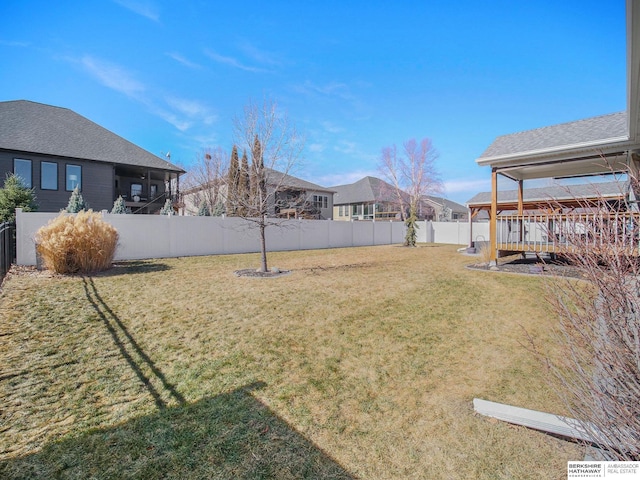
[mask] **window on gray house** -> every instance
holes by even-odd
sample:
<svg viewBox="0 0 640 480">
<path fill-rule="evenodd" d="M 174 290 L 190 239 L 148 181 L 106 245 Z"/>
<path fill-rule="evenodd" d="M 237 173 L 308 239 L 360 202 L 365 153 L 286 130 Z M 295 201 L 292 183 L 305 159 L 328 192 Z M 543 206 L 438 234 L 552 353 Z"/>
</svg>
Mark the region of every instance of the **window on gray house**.
<svg viewBox="0 0 640 480">
<path fill-rule="evenodd" d="M 51 162 L 46 162 L 42 161 L 41 164 L 41 184 L 40 188 L 43 190 L 58 190 L 58 164 Z"/>
<path fill-rule="evenodd" d="M 318 209 L 327 208 L 328 208 L 328 196 L 314 195 L 313 198 L 314 207 Z"/>
<path fill-rule="evenodd" d="M 20 178 L 24 186 L 28 188 L 32 188 L 32 164 L 31 160 L 14 158 L 14 168 L 13 173 Z"/>
<path fill-rule="evenodd" d="M 82 167 L 77 165 L 66 165 L 66 170 L 65 174 L 66 180 L 66 191 L 73 191 L 77 186 L 80 191 L 82 188 Z"/>
</svg>

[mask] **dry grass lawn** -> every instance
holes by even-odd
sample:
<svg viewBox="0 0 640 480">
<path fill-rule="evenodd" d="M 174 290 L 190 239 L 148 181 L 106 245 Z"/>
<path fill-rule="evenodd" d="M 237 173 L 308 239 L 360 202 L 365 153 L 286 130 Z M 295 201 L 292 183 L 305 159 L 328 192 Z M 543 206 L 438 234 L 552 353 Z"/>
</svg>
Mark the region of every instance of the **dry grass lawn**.
<svg viewBox="0 0 640 480">
<path fill-rule="evenodd" d="M 473 478 L 566 479 L 566 461 L 583 459 L 583 448 L 533 431 L 475 416 L 471 401 L 475 397 L 562 414 L 566 413 L 545 383 L 541 366 L 521 344 L 526 343 L 523 327 L 544 347 L 555 320 L 544 300 L 543 278 L 474 271 L 463 268 L 474 260 L 457 253 L 452 246 L 428 245 L 415 249 L 390 246 L 270 254 L 270 265 L 293 270 L 292 274 L 275 279 L 237 278 L 232 271 L 260 265 L 256 255 L 181 258 L 125 263 L 94 277 L 14 276 L 5 282 L 0 301 L 0 478 L 298 478 L 429 479 Z"/>
</svg>

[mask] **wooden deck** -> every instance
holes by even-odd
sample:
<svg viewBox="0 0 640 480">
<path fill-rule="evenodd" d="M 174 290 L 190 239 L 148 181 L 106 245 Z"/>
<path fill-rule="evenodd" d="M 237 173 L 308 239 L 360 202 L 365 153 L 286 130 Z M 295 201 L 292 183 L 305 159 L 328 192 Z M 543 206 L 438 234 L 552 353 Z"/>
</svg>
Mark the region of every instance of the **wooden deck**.
<svg viewBox="0 0 640 480">
<path fill-rule="evenodd" d="M 605 212 L 599 213 L 552 214 L 518 215 L 501 215 L 497 222 L 497 243 L 496 248 L 500 256 L 513 252 L 558 253 L 570 253 L 586 249 L 598 252 L 612 251 L 628 255 L 640 256 L 640 212 Z"/>
</svg>

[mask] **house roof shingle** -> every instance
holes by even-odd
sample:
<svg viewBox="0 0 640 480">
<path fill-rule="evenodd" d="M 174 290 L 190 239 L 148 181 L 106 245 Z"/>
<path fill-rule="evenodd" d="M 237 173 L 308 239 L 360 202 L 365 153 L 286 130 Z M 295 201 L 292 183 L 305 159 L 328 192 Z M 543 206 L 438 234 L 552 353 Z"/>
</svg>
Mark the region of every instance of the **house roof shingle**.
<svg viewBox="0 0 640 480">
<path fill-rule="evenodd" d="M 331 187 L 332 190 L 336 192 L 334 196 L 334 205 L 385 201 L 390 202 L 395 202 L 396 200 L 394 187 L 388 183 L 376 177 L 367 176 L 351 184 L 342 185 Z"/>
<path fill-rule="evenodd" d="M 627 123 L 627 112 L 619 112 L 571 122 L 554 125 L 526 131 L 499 136 L 492 143 L 482 154 L 478 160 L 484 160 L 497 157 L 523 155 L 553 149 L 570 148 L 609 142 L 615 139 L 624 139 L 628 136 Z"/>
<path fill-rule="evenodd" d="M 431 196 L 427 195 L 426 198 L 431 201 L 439 205 L 445 206 L 455 213 L 467 213 L 467 207 L 456 202 L 454 202 L 443 197 Z"/>
<path fill-rule="evenodd" d="M 0 149 L 11 150 L 118 164 L 145 167 L 183 173 L 182 169 L 147 151 L 69 109 L 23 100 L 12 101 L 0 102 Z"/>
<path fill-rule="evenodd" d="M 321 192 L 334 193 L 333 190 L 304 180 L 294 176 L 269 168 L 265 168 L 267 183 L 278 186 L 295 188 L 307 191 L 316 191 Z"/>
</svg>

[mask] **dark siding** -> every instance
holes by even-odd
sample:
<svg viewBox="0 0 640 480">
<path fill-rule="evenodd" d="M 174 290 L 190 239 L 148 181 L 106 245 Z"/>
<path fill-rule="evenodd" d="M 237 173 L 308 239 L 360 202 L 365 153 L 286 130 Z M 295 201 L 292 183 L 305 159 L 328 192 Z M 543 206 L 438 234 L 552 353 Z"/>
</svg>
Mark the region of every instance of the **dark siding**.
<svg viewBox="0 0 640 480">
<path fill-rule="evenodd" d="M 3 183 L 5 177 L 13 171 L 13 158 L 20 158 L 32 160 L 32 182 L 40 212 L 55 212 L 66 208 L 71 192 L 66 191 L 66 182 L 65 173 L 67 164 L 82 166 L 82 195 L 89 207 L 96 211 L 105 209 L 109 210 L 113 207 L 114 193 L 114 169 L 112 165 L 103 163 L 54 157 L 36 154 L 19 153 L 3 151 L 0 154 L 0 174 Z M 42 161 L 57 163 L 58 167 L 58 190 L 40 190 L 41 170 L 40 164 Z"/>
</svg>

